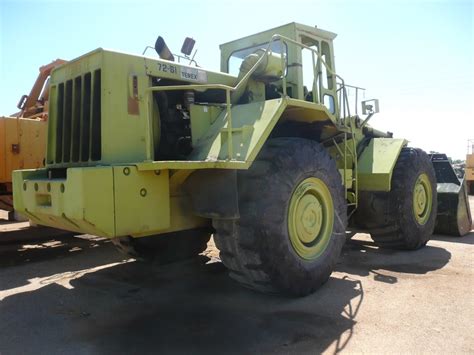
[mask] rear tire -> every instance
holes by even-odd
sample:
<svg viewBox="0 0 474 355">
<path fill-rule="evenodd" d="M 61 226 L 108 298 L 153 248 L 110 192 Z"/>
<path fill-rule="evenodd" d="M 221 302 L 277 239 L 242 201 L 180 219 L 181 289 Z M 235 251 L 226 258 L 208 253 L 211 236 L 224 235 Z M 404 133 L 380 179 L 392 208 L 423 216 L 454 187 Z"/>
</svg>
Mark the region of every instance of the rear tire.
<svg viewBox="0 0 474 355">
<path fill-rule="evenodd" d="M 213 224 L 216 230 L 214 237 L 215 242 L 220 251 L 221 260 L 228 269 L 231 277 L 246 287 L 259 291 L 284 293 L 296 296 L 302 296 L 312 293 L 327 281 L 336 264 L 345 240 L 347 209 L 340 175 L 334 162 L 323 147 L 316 142 L 298 138 L 276 138 L 268 141 L 249 170 L 238 172 L 238 184 L 240 220 L 214 220 Z"/>
<path fill-rule="evenodd" d="M 414 250 L 423 247 L 428 241 L 433 233 L 437 214 L 437 203 L 436 180 L 434 169 L 428 156 L 423 150 L 414 148 L 403 148 L 395 166 L 392 177 L 392 190 L 388 192 L 360 192 L 359 199 L 359 205 L 355 217 L 357 225 L 367 230 L 376 244 L 381 247 L 399 249 Z"/>
<path fill-rule="evenodd" d="M 188 259 L 195 257 L 204 251 L 211 236 L 211 231 L 207 228 L 177 232 L 160 235 L 137 238 L 127 237 L 122 237 L 110 239 L 119 251 L 128 256 L 142 261 L 153 262 L 159 264 L 165 264 Z"/>
</svg>

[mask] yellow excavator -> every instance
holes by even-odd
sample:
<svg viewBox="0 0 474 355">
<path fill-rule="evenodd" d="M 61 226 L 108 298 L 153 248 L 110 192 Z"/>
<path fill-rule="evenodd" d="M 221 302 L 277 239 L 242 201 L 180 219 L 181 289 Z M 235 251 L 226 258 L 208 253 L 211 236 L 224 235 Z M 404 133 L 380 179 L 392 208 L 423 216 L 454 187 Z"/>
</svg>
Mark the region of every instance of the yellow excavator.
<svg viewBox="0 0 474 355">
<path fill-rule="evenodd" d="M 12 186 L 11 180 L 12 171 L 19 169 L 39 168 L 44 166 L 44 158 L 45 154 L 49 95 L 49 78 L 53 69 L 67 62 L 61 59 L 56 59 L 50 63 L 39 68 L 39 74 L 29 94 L 22 96 L 17 106 L 20 111 L 10 116 L 0 116 L 0 209 L 8 211 L 8 217 L 10 221 L 16 218 L 13 209 Z"/>
</svg>

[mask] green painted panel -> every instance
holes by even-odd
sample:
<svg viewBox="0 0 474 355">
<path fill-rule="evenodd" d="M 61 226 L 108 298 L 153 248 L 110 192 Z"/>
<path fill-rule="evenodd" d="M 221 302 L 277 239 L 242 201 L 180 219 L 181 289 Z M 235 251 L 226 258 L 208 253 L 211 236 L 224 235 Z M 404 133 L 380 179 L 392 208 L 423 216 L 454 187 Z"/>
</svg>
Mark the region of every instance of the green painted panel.
<svg viewBox="0 0 474 355">
<path fill-rule="evenodd" d="M 194 146 L 197 141 L 207 134 L 209 128 L 215 121 L 219 115 L 225 109 L 221 106 L 205 105 L 199 104 L 201 105 L 190 104 L 190 111 L 191 122 L 192 140 Z"/>
<path fill-rule="evenodd" d="M 253 161 L 253 160 L 270 133 L 272 129 L 280 117 L 286 105 L 285 99 L 275 99 L 266 101 L 233 106 L 231 110 L 232 130 L 231 139 L 233 143 L 229 144 L 228 122 L 227 111 L 222 111 L 214 122 L 209 127 L 206 133 L 199 138 L 196 142 L 189 160 L 202 161 L 210 161 L 227 160 L 241 162 Z M 229 160 L 229 145 L 231 145 L 232 155 Z M 193 116 L 191 118 L 191 125 L 195 124 Z"/>
<path fill-rule="evenodd" d="M 117 166 L 113 167 L 81 168 L 70 168 L 67 172 L 67 179 L 47 179 L 47 169 L 15 171 L 13 176 L 14 204 L 16 210 L 39 224 L 77 232 L 109 237 L 132 235 L 137 237 L 161 233 L 165 233 L 195 228 L 209 225 L 209 221 L 193 215 L 189 197 L 179 189 L 175 189 L 174 196 L 170 192 L 170 182 L 168 170 L 154 171 L 140 171 L 134 166 Z"/>
<path fill-rule="evenodd" d="M 113 168 L 114 180 L 116 236 L 151 234 L 170 228 L 170 199 L 168 170 L 163 170 L 158 172 L 152 171 L 139 172 L 135 166 L 119 166 Z"/>
<path fill-rule="evenodd" d="M 67 170 L 67 179 L 60 179 L 48 180 L 46 170 L 31 170 L 15 171 L 13 175 L 14 185 L 14 203 L 15 209 L 27 216 L 37 223 L 79 232 L 105 236 L 115 236 L 112 178 L 112 167 L 98 167 L 96 168 L 72 168 Z"/>
<path fill-rule="evenodd" d="M 374 138 L 363 152 L 358 161 L 358 186 L 361 191 L 390 191 L 391 187 L 391 178 L 393 169 L 400 153 L 402 147 L 406 145 L 407 141 L 403 139 L 379 138 Z"/>
</svg>

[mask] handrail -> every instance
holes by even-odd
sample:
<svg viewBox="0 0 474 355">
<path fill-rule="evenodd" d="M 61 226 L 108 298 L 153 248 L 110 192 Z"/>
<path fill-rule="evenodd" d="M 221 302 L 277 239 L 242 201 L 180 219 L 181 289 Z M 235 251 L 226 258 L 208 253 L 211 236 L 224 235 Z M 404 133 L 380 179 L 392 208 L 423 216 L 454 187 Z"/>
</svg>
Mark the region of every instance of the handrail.
<svg viewBox="0 0 474 355">
<path fill-rule="evenodd" d="M 347 101 L 347 94 L 345 90 L 345 82 L 343 78 L 334 71 L 331 68 L 324 60 L 321 54 L 316 50 L 310 47 L 282 35 L 276 34 L 271 37 L 271 38 L 266 47 L 264 54 L 266 54 L 271 51 L 270 49 L 273 42 L 279 40 L 283 43 L 287 44 L 287 42 L 294 44 L 304 49 L 307 49 L 313 53 L 313 59 L 315 54 L 316 54 L 321 63 L 324 65 L 327 71 L 330 74 L 341 81 L 341 85 L 344 89 L 344 96 L 343 98 L 344 104 L 347 104 L 348 111 L 348 115 L 350 116 L 349 105 Z M 249 78 L 256 70 L 263 60 L 266 55 L 262 55 L 256 62 L 250 70 L 246 73 L 235 87 L 235 91 L 238 91 L 246 82 Z M 282 77 L 283 85 L 282 86 L 283 91 L 283 95 L 286 96 L 286 78 L 284 74 Z M 313 61 L 313 75 L 315 79 L 315 71 L 314 58 Z M 281 55 L 282 63 L 284 63 L 283 51 L 280 55 Z M 339 110 L 337 119 L 341 119 Z M 315 93 L 313 91 L 313 98 L 315 97 Z M 334 100 L 338 99 L 335 96 Z"/>
<path fill-rule="evenodd" d="M 192 84 L 190 85 L 187 84 L 183 85 L 160 86 L 158 86 L 149 87 L 145 90 L 150 91 L 175 91 L 184 90 L 189 89 L 187 90 L 205 91 L 211 89 L 218 89 L 234 91 L 235 89 L 234 87 L 222 84 Z"/>
<path fill-rule="evenodd" d="M 355 89 L 355 96 L 354 100 L 355 106 L 354 104 L 355 112 L 356 117 L 358 114 L 358 103 L 359 91 L 365 92 L 367 90 L 364 88 L 352 85 L 346 84 L 345 87 L 351 89 Z M 349 99 L 346 100 L 349 101 Z"/>
<path fill-rule="evenodd" d="M 250 77 L 257 69 L 259 65 L 263 62 L 265 55 L 262 55 L 255 63 L 252 67 L 240 80 L 234 87 L 218 84 L 206 84 L 184 85 L 167 86 L 166 89 L 159 89 L 162 90 L 180 90 L 184 87 L 193 90 L 198 90 L 202 89 L 203 91 L 214 88 L 217 89 L 228 89 L 233 92 L 238 92 L 246 83 Z M 318 51 L 310 47 L 282 35 L 276 34 L 272 36 L 265 49 L 264 54 L 271 52 L 271 44 L 279 39 L 284 44 L 291 43 L 308 50 L 317 55 L 318 58 L 325 67 L 327 71 L 337 79 L 341 81 L 340 85 L 344 88 L 346 85 L 343 78 L 334 71 L 331 68 L 324 60 Z M 283 95 L 286 96 L 286 79 L 285 75 L 282 75 L 283 85 Z M 284 52 L 281 53 L 282 62 L 284 65 Z M 345 93 L 344 101 L 347 101 L 347 94 Z M 174 87 L 181 87 L 182 88 L 176 88 Z M 314 69 L 313 74 L 314 76 Z"/>
<path fill-rule="evenodd" d="M 334 90 L 335 94 L 333 97 L 334 101 L 339 101 L 337 109 L 335 113 L 340 125 L 346 115 L 346 106 L 348 115 L 350 117 L 350 111 L 344 79 L 335 72 L 331 68 L 324 60 L 318 51 L 283 35 L 275 34 L 271 38 L 266 47 L 264 53 L 244 75 L 234 87 L 221 84 L 202 84 L 159 86 L 148 87 L 146 90 L 150 94 L 155 91 L 169 91 L 186 90 L 205 91 L 211 89 L 225 90 L 226 94 L 226 107 L 228 142 L 228 159 L 232 160 L 232 121 L 231 108 L 232 104 L 231 97 L 231 93 L 240 91 L 252 75 L 263 61 L 267 53 L 272 52 L 270 48 L 273 42 L 278 41 L 286 45 L 290 43 L 311 51 L 312 55 L 313 69 L 313 100 L 315 100 L 317 87 L 316 82 L 317 77 L 322 74 L 320 72 L 316 73 L 316 66 L 314 54 L 316 54 L 319 62 L 325 66 L 327 72 L 335 78 L 336 89 Z M 283 71 L 281 79 L 282 83 L 283 96 L 287 97 L 287 85 L 285 72 L 287 68 L 283 51 L 280 53 Z M 337 92 L 342 89 L 342 100 L 337 100 Z M 151 128 L 150 115 L 147 111 L 148 117 L 147 123 Z M 341 118 L 341 104 L 343 108 L 344 116 Z M 148 154 L 151 158 L 151 149 L 149 148 Z M 342 82 L 337 83 L 337 78 Z M 148 110 L 150 110 L 148 103 L 147 105 Z M 313 103 L 319 103 L 319 96 L 318 101 Z M 338 83 L 341 86 L 337 87 Z"/>
</svg>

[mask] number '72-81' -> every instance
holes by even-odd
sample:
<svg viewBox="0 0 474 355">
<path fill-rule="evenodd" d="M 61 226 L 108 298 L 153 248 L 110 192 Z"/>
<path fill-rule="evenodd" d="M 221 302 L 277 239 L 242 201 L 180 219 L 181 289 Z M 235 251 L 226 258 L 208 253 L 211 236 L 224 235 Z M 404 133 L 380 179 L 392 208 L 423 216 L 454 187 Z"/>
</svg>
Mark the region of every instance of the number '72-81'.
<svg viewBox="0 0 474 355">
<path fill-rule="evenodd" d="M 172 73 L 173 74 L 177 73 L 177 67 L 172 65 L 165 64 L 159 63 L 157 63 L 158 69 L 159 71 Z"/>
</svg>

